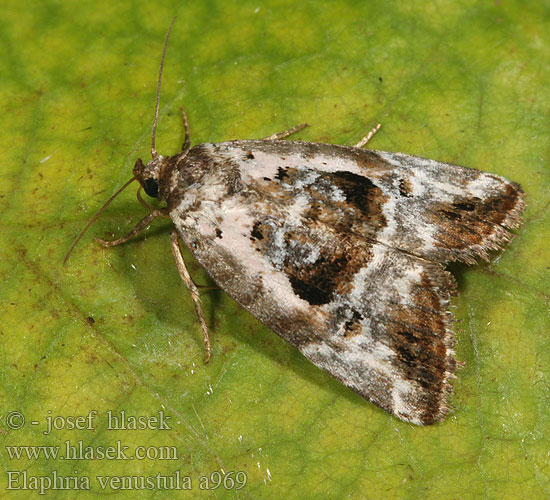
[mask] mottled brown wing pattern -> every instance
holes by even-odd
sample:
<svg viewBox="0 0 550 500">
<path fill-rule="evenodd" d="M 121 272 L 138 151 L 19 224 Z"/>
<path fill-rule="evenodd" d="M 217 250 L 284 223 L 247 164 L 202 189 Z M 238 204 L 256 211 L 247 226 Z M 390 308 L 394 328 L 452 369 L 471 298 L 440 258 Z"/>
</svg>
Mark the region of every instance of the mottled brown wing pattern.
<svg viewBox="0 0 550 500">
<path fill-rule="evenodd" d="M 342 238 L 329 228 L 310 230 L 264 218 L 250 230 L 254 240 L 247 242 L 253 250 L 252 254 L 219 241 L 210 241 L 194 230 L 183 230 L 181 234 L 200 263 L 206 266 L 210 276 L 247 310 L 296 347 L 316 365 L 326 370 L 364 397 L 402 418 L 417 423 L 433 423 L 447 413 L 446 398 L 450 390 L 448 380 L 454 371 L 453 335 L 450 329 L 451 317 L 447 310 L 449 298 L 454 290 L 453 278 L 439 265 L 352 235 Z M 316 259 L 311 258 L 310 242 L 316 245 Z"/>
<path fill-rule="evenodd" d="M 510 238 L 507 228 L 516 226 L 523 205 L 521 189 L 499 177 L 474 170 L 402 155 L 320 144 L 278 141 L 238 141 L 230 143 L 206 144 L 193 148 L 174 183 L 177 203 L 169 201 L 172 217 L 184 241 L 215 282 L 251 313 L 299 349 L 305 356 L 366 398 L 403 419 L 424 425 L 441 419 L 448 410 L 446 401 L 455 367 L 449 298 L 455 292 L 454 279 L 441 265 L 451 259 L 472 262 L 475 257 L 486 258 L 488 250 L 497 249 Z"/>
<path fill-rule="evenodd" d="M 302 193 L 309 195 L 312 207 L 308 215 L 328 218 L 327 223 L 348 224 L 351 231 L 374 238 L 386 245 L 438 262 L 461 261 L 472 264 L 478 259 L 488 260 L 491 251 L 499 250 L 509 241 L 511 234 L 506 230 L 518 227 L 520 214 L 524 208 L 523 193 L 519 186 L 499 176 L 474 169 L 398 153 L 393 153 L 326 144 L 305 143 L 294 141 L 238 141 L 243 152 L 248 147 L 255 150 L 254 158 L 247 158 L 242 162 L 249 176 L 258 182 L 256 187 L 266 195 L 272 194 L 271 202 L 285 194 L 298 195 Z M 321 187 L 328 184 L 341 191 L 346 199 L 342 202 L 328 200 Z M 318 181 L 305 186 L 302 180 L 306 171 L 321 173 Z M 222 157 L 225 146 L 233 143 L 223 143 L 215 146 Z M 271 177 L 263 174 L 272 171 L 277 170 L 271 182 L 261 182 Z M 292 151 L 300 147 L 300 158 L 293 157 Z"/>
</svg>

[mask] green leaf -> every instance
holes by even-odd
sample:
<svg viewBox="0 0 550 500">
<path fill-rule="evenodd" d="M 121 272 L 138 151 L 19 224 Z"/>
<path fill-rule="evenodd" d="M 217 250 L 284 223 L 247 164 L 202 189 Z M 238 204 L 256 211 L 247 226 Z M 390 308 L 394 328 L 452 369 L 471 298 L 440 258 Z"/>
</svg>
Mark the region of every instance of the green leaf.
<svg viewBox="0 0 550 500">
<path fill-rule="evenodd" d="M 95 498 L 108 494 L 123 498 L 541 498 L 550 496 L 548 457 L 550 428 L 549 263 L 549 154 L 550 8 L 546 2 L 357 2 L 195 0 L 186 2 L 70 2 L 6 0 L 0 12 L 1 73 L 0 296 L 0 452 L 2 497 L 29 498 L 33 477 L 77 476 L 67 490 L 50 492 L 51 498 Z M 408 153 L 495 172 L 521 184 L 526 193 L 525 223 L 507 250 L 487 265 L 452 267 L 461 293 L 455 300 L 457 358 L 466 362 L 454 382 L 453 413 L 441 424 L 423 428 L 401 422 L 360 398 L 312 364 L 219 291 L 204 292 L 204 306 L 213 342 L 212 363 L 204 365 L 204 347 L 191 300 L 180 280 L 169 250 L 170 221 L 157 221 L 143 236 L 111 250 L 102 249 L 91 238 L 124 235 L 146 212 L 129 190 L 117 198 L 85 236 L 64 268 L 61 262 L 73 239 L 97 208 L 129 177 L 136 157 L 148 158 L 157 73 L 165 32 L 174 14 L 178 16 L 167 52 L 157 148 L 163 155 L 178 152 L 183 138 L 180 105 L 189 113 L 193 143 L 263 137 L 305 121 L 312 125 L 298 134 L 298 139 L 352 145 L 379 121 L 384 125 L 370 147 Z M 127 446 L 131 455 L 139 445 L 158 455 L 140 460 L 107 459 L 13 458 L 14 446 L 64 446 L 79 444 L 92 447 Z M 108 430 L 107 413 L 168 417 L 171 429 L 119 430 Z M 216 480 L 216 471 L 244 471 L 248 483 L 238 491 L 227 480 L 212 493 L 200 476 Z M 191 478 L 193 491 L 170 490 L 157 481 L 177 473 Z M 186 254 L 195 281 L 209 283 L 207 274 Z M 141 489 L 139 480 L 150 476 L 154 489 Z M 104 491 L 97 477 L 114 477 Z M 161 454 L 175 452 L 178 460 L 162 460 Z M 88 479 L 91 490 L 72 489 Z M 47 434 L 48 417 L 57 427 Z"/>
</svg>

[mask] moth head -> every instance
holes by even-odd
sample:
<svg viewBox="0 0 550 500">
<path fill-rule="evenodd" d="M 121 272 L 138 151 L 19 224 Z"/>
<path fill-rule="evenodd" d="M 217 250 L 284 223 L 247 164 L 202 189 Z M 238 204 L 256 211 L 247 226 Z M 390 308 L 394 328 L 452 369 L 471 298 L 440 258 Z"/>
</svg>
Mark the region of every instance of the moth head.
<svg viewBox="0 0 550 500">
<path fill-rule="evenodd" d="M 156 199 L 159 195 L 159 179 L 163 164 L 163 157 L 160 155 L 154 158 L 146 164 L 144 164 L 140 157 L 136 160 L 133 171 L 134 176 L 140 183 L 147 195 Z"/>
</svg>

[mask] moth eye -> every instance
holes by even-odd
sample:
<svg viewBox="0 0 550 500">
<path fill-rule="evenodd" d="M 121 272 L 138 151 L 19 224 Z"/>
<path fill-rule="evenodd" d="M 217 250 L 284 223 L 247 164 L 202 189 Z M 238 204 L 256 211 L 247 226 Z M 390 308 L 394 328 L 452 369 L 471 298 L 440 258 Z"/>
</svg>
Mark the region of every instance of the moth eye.
<svg viewBox="0 0 550 500">
<path fill-rule="evenodd" d="M 158 196 L 159 187 L 158 182 L 155 178 L 149 178 L 144 180 L 144 182 L 143 186 L 145 191 L 148 196 L 155 198 Z"/>
</svg>

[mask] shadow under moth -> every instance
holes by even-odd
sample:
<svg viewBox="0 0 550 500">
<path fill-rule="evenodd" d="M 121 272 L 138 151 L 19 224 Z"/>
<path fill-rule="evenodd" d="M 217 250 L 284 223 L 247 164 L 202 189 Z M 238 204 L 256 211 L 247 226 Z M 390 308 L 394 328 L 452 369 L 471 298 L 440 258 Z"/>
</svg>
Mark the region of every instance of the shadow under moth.
<svg viewBox="0 0 550 500">
<path fill-rule="evenodd" d="M 186 135 L 181 153 L 165 158 L 154 149 L 162 70 L 171 25 L 167 34 L 160 66 L 152 142 L 152 161 L 136 161 L 132 177 L 102 208 L 135 179 L 146 194 L 165 202 L 164 208 L 152 210 L 127 236 L 111 242 L 98 240 L 109 247 L 129 240 L 159 216 L 170 216 L 175 227 L 171 234 L 172 249 L 180 276 L 191 293 L 205 340 L 207 362 L 210 355 L 209 332 L 201 310 L 199 290 L 188 273 L 179 245 L 180 239 L 219 287 L 259 320 L 298 349 L 306 358 L 370 401 L 403 420 L 425 425 L 441 420 L 448 411 L 447 400 L 457 364 L 453 350 L 454 338 L 449 301 L 455 290 L 455 281 L 444 265 L 455 260 L 473 265 L 478 259 L 488 260 L 490 251 L 500 250 L 511 238 L 510 228 L 516 228 L 524 205 L 522 188 L 497 175 L 404 154 L 362 149 L 379 126 L 354 147 L 284 140 L 305 125 L 259 140 L 240 140 L 191 146 L 187 118 L 182 109 Z M 66 258 L 97 215 L 98 211 L 76 239 Z"/>
</svg>

